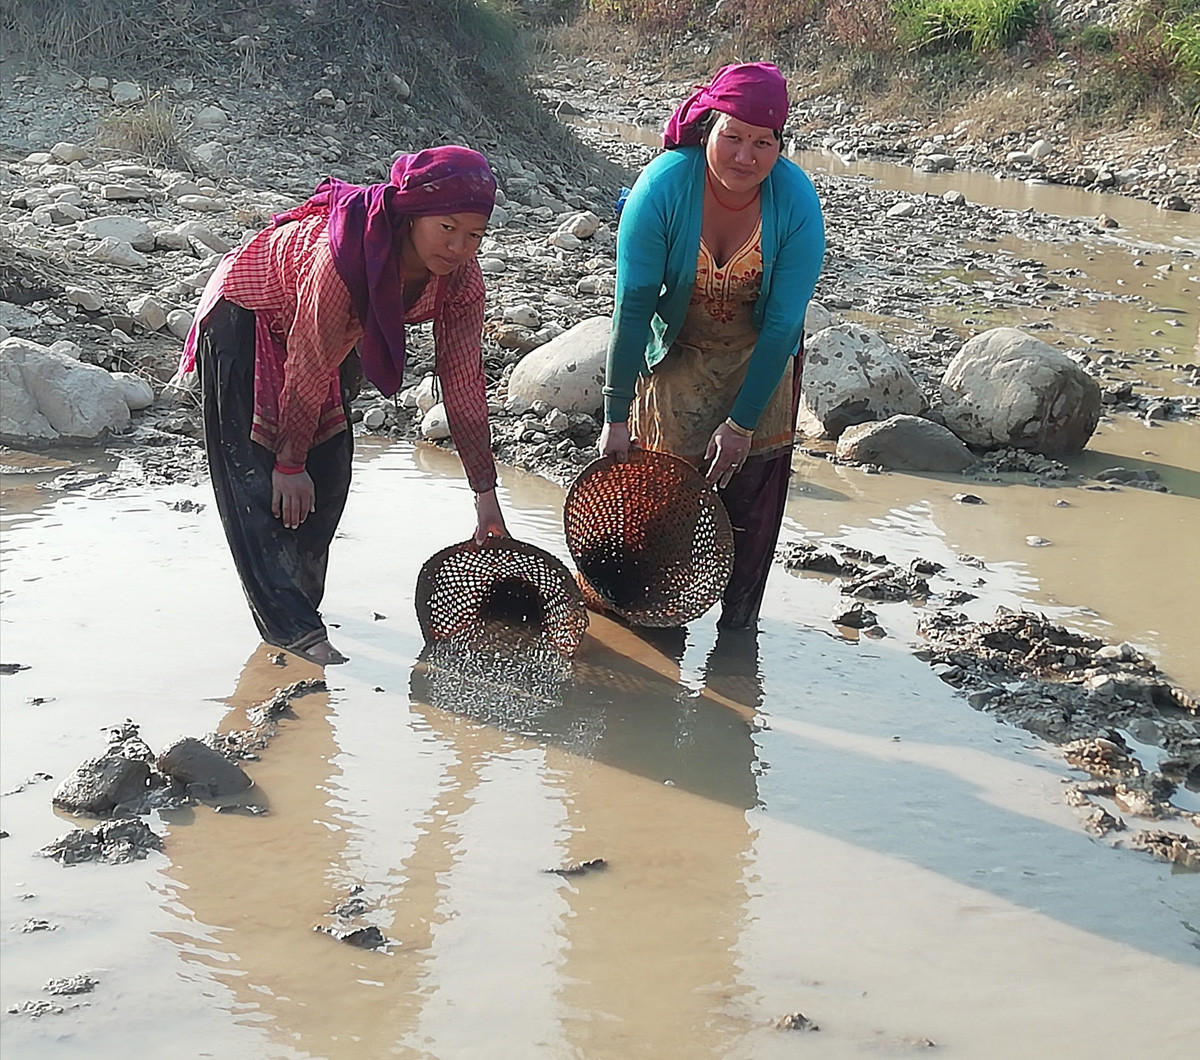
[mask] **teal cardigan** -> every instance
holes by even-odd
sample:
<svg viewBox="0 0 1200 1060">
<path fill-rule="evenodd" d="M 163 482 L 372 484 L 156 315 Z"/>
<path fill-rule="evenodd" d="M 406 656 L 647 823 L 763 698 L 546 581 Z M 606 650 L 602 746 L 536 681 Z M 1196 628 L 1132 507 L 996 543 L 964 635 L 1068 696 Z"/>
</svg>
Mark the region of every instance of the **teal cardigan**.
<svg viewBox="0 0 1200 1060">
<path fill-rule="evenodd" d="M 699 250 L 706 161 L 702 145 L 663 152 L 644 168 L 626 201 L 618 228 L 615 303 L 604 390 L 606 422 L 626 422 L 639 375 L 647 374 L 666 354 L 683 324 L 693 291 Z M 754 428 L 778 385 L 789 358 L 799 351 L 806 308 L 815 288 L 825 252 L 824 224 L 818 197 L 808 176 L 796 164 L 780 157 L 761 187 L 763 274 L 760 293 L 752 314 L 758 336 L 744 381 L 729 416 L 746 429 Z"/>
</svg>

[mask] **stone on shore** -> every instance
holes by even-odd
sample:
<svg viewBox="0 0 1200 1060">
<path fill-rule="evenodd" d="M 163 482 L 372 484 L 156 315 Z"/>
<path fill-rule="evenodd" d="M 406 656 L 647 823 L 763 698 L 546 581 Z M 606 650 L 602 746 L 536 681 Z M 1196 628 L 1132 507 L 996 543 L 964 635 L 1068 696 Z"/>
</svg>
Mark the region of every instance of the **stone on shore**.
<svg viewBox="0 0 1200 1060">
<path fill-rule="evenodd" d="M 525 403 L 526 408 L 539 400 L 568 414 L 579 412 L 594 414 L 602 407 L 605 370 L 611 321 L 606 315 L 588 318 L 523 357 L 515 367 L 508 383 L 508 400 Z"/>
<path fill-rule="evenodd" d="M 987 449 L 1011 447 L 1030 450 L 1049 456 L 1081 451 L 1098 425 L 1102 393 L 1097 382 L 1065 354 L 1018 329 L 1005 327 L 990 330 L 968 340 L 946 369 L 941 386 L 944 423 L 967 444 Z"/>
<path fill-rule="evenodd" d="M 93 444 L 111 433 L 126 430 L 131 420 L 123 384 L 102 368 L 81 362 L 65 353 L 20 338 L 9 338 L 0 343 L 0 442 L 17 446 L 61 444 Z"/>
<path fill-rule="evenodd" d="M 939 472 L 960 472 L 974 462 L 975 458 L 965 444 L 945 427 L 923 418 L 909 415 L 896 415 L 882 421 L 865 423 L 849 427 L 841 434 L 836 447 L 836 458 L 849 462 L 872 464 L 893 470 Z"/>
</svg>

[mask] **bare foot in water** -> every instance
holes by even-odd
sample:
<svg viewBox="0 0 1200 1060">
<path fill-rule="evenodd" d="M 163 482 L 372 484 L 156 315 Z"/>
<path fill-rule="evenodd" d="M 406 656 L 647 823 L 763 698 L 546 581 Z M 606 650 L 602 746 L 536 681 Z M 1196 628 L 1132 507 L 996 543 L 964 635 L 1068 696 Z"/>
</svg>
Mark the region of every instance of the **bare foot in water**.
<svg viewBox="0 0 1200 1060">
<path fill-rule="evenodd" d="M 314 663 L 321 666 L 342 664 L 348 662 L 349 658 L 336 649 L 328 640 L 323 640 L 303 649 L 290 649 L 293 653 Z"/>
</svg>

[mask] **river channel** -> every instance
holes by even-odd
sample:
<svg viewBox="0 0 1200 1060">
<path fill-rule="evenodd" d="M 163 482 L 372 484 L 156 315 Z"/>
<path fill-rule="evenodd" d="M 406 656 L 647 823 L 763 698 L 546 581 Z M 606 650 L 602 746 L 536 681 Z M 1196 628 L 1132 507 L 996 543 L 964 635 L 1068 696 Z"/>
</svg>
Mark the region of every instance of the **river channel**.
<svg viewBox="0 0 1200 1060">
<path fill-rule="evenodd" d="M 135 864 L 62 866 L 35 853 L 77 822 L 51 810 L 53 786 L 105 743 L 103 728 L 131 718 L 156 751 L 180 736 L 246 728 L 248 710 L 284 685 L 321 672 L 297 659 L 280 668 L 256 639 L 206 485 L 150 486 L 119 475 L 67 493 L 37 488 L 80 457 L 66 452 L 13 461 L 4 475 L 2 661 L 28 667 L 0 678 L 2 1041 L 5 1056 L 119 1058 L 136 1044 L 144 1057 L 731 1058 L 906 1056 L 932 1046 L 967 1058 L 1191 1056 L 1200 1033 L 1200 878 L 1085 833 L 1061 791 L 1075 773 L 1051 746 L 974 710 L 911 653 L 916 619 L 909 605 L 881 605 L 882 642 L 849 640 L 830 623 L 837 588 L 822 577 L 773 571 L 758 638 L 718 635 L 710 614 L 672 643 L 595 619 L 570 675 L 549 697 L 475 673 L 432 682 L 423 671 L 412 589 L 424 559 L 470 532 L 470 494 L 452 453 L 362 437 L 350 502 L 332 554 L 325 614 L 351 663 L 327 671 L 328 690 L 297 698 L 250 772 L 258 814 L 199 807 L 152 817 L 165 851 Z M 960 505 L 961 477 L 871 474 L 798 453 L 784 538 L 851 542 L 900 562 L 921 555 L 982 580 L 966 610 L 981 619 L 1000 605 L 1044 610 L 1058 621 L 1143 648 L 1179 683 L 1200 691 L 1195 612 L 1200 593 L 1200 426 L 1107 419 L 1073 468 L 1154 467 L 1171 493 L 1042 488 L 1016 480 L 970 485 L 986 504 Z M 1095 195 L 1072 207 L 1080 216 L 1141 210 L 1128 241 L 1047 249 L 1071 261 L 1111 261 L 1111 281 L 1154 275 L 1144 312 L 1168 306 L 1187 331 L 1152 340 L 1170 361 L 1194 359 L 1197 219 Z M 501 493 L 511 532 L 564 558 L 561 488 L 517 469 L 502 469 Z M 356 887 L 388 946 L 365 952 L 315 931 Z M 1063 332 L 1100 334 L 1113 349 L 1142 349 L 1128 305 L 1097 303 Z M 1067 192 L 978 178 L 1043 210 Z M 85 972 L 99 983 L 90 994 L 50 997 L 45 982 Z M 35 1017 L 8 1010 L 37 998 L 64 1009 Z M 780 1028 L 798 1012 L 820 1030 Z M 604 863 L 577 875 L 552 871 L 599 859 Z"/>
</svg>

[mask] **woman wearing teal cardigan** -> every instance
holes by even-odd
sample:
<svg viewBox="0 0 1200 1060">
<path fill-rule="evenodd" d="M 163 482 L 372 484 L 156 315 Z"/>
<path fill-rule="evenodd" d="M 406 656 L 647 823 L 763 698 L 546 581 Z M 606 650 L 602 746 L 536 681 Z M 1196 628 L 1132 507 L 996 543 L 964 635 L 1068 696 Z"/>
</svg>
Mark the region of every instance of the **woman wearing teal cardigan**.
<svg viewBox="0 0 1200 1060">
<path fill-rule="evenodd" d="M 666 151 L 645 167 L 625 203 L 618 232 L 615 304 L 607 367 L 601 454 L 624 458 L 631 444 L 680 456 L 705 471 L 708 482 L 718 487 L 734 528 L 734 564 L 718 626 L 745 629 L 756 622 L 786 502 L 799 391 L 804 316 L 821 268 L 825 247 L 824 224 L 815 189 L 800 168 L 780 155 L 788 92 L 782 74 L 769 63 L 727 65 L 674 112 L 663 134 Z"/>
</svg>

